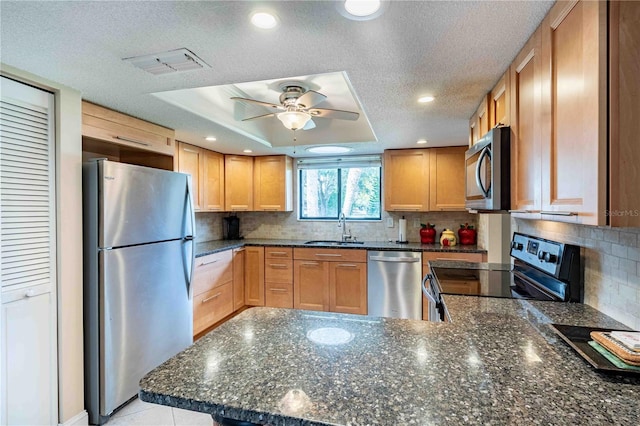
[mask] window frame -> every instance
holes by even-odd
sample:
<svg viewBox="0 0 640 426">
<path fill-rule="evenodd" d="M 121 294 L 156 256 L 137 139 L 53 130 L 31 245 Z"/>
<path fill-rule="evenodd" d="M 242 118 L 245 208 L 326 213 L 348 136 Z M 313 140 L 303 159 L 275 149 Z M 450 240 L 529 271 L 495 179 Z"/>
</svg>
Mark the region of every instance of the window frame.
<svg viewBox="0 0 640 426">
<path fill-rule="evenodd" d="M 342 189 L 342 170 L 347 169 L 361 167 L 378 167 L 378 187 L 379 213 L 378 217 L 360 218 L 349 217 L 345 215 L 345 220 L 351 222 L 382 222 L 382 164 L 376 165 L 368 165 L 364 163 L 360 166 L 349 162 L 342 167 L 339 163 L 342 159 L 322 158 L 316 159 L 320 161 L 327 160 L 327 167 L 313 167 L 317 169 L 333 169 L 337 171 L 337 205 L 340 206 L 344 197 Z M 302 186 L 303 180 L 302 174 L 306 170 L 312 169 L 309 167 L 298 167 L 297 179 L 298 211 L 297 219 L 300 221 L 339 221 L 341 211 L 338 211 L 337 216 L 311 217 L 307 217 L 303 216 L 303 190 Z"/>
</svg>

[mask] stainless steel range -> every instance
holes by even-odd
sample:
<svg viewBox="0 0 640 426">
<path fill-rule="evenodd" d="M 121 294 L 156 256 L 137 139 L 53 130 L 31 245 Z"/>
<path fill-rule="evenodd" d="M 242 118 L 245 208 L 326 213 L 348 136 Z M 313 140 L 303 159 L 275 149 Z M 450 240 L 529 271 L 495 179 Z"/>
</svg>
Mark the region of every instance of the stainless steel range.
<svg viewBox="0 0 640 426">
<path fill-rule="evenodd" d="M 432 264 L 431 273 L 424 277 L 422 289 L 424 294 L 430 300 L 429 319 L 433 321 L 446 321 L 448 317 L 442 298 L 444 294 L 527 299 L 566 302 L 583 302 L 583 275 L 580 257 L 580 247 L 518 233 L 514 233 L 511 244 L 511 256 L 514 260 L 513 265 L 440 261 Z"/>
</svg>

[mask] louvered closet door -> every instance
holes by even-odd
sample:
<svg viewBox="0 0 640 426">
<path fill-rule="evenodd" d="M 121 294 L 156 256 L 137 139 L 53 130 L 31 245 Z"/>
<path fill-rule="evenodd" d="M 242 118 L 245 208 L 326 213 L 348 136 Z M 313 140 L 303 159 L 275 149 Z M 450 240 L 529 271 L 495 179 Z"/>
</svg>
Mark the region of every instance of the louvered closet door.
<svg viewBox="0 0 640 426">
<path fill-rule="evenodd" d="M 57 423 L 57 365 L 56 352 L 55 231 L 53 94 L 1 77 L 0 96 L 0 273 L 1 285 L 0 326 L 0 424 L 20 424 L 41 425 Z"/>
</svg>

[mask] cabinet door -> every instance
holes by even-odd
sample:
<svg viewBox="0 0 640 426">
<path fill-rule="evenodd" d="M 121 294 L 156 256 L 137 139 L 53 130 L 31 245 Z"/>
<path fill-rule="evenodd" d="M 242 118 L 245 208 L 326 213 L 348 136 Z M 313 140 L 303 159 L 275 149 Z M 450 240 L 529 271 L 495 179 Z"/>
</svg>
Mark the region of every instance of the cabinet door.
<svg viewBox="0 0 640 426">
<path fill-rule="evenodd" d="M 501 78 L 491 92 L 489 101 L 490 113 L 490 129 L 500 125 L 510 126 L 510 118 L 509 111 L 510 113 L 509 97 L 510 93 L 509 78 L 509 71 L 507 71 Z"/>
<path fill-rule="evenodd" d="M 52 300 L 50 291 L 1 305 L 2 324 L 0 344 L 2 351 L 2 365 L 0 365 L 2 397 L 0 404 L 0 424 L 21 424 L 42 425 L 55 423 L 55 409 L 52 397 L 52 391 L 55 381 L 56 361 L 53 338 L 55 331 L 52 327 Z"/>
<path fill-rule="evenodd" d="M 483 99 L 476 112 L 477 120 L 478 136 L 481 138 L 488 132 L 490 128 L 490 117 L 489 98 L 489 94 L 483 98 Z"/>
<path fill-rule="evenodd" d="M 640 144 L 637 139 L 640 134 L 640 101 L 640 79 L 640 62 L 637 57 L 640 47 L 640 2 L 610 2 L 610 43 L 611 47 L 610 102 L 610 192 L 610 226 L 640 228 L 640 192 L 637 187 L 640 180 Z"/>
<path fill-rule="evenodd" d="M 178 144 L 178 172 L 185 173 L 191 175 L 191 180 L 193 196 L 194 210 L 199 211 L 203 210 L 203 193 L 202 188 L 203 176 L 202 159 L 203 149 L 180 142 Z"/>
<path fill-rule="evenodd" d="M 193 297 L 194 309 L 193 313 L 194 327 L 194 336 L 204 331 L 233 312 L 233 282 L 228 282 L 211 290 Z"/>
<path fill-rule="evenodd" d="M 230 211 L 249 211 L 253 209 L 253 158 L 245 156 L 225 155 L 225 210 Z"/>
<path fill-rule="evenodd" d="M 575 3 L 569 2 L 557 2 L 542 23 L 542 56 L 543 118 L 541 154 L 542 164 L 542 204 L 543 218 L 592 225 L 604 225 L 607 189 L 606 163 L 607 151 L 607 103 L 606 99 L 607 85 L 607 2 L 580 1 Z"/>
<path fill-rule="evenodd" d="M 299 309 L 322 311 L 329 311 L 329 262 L 320 261 L 294 260 L 294 308 Z"/>
<path fill-rule="evenodd" d="M 245 248 L 233 249 L 233 289 L 234 311 L 242 308 L 245 304 Z"/>
<path fill-rule="evenodd" d="M 329 287 L 330 291 L 329 298 L 329 310 L 333 312 L 357 314 L 367 315 L 367 267 L 366 263 L 331 262 L 329 273 Z"/>
<path fill-rule="evenodd" d="M 196 296 L 215 287 L 233 280 L 233 269 L 232 260 L 233 254 L 230 250 L 196 258 L 195 264 L 193 288 L 193 295 Z"/>
<path fill-rule="evenodd" d="M 206 150 L 202 150 L 203 174 L 203 185 L 201 189 L 203 201 L 203 210 L 208 211 L 224 211 L 224 156 L 216 152 Z"/>
<path fill-rule="evenodd" d="M 407 149 L 405 150 L 385 150 L 384 155 L 384 189 L 385 211 L 429 211 L 429 151 L 425 149 Z"/>
<path fill-rule="evenodd" d="M 511 148 L 512 152 L 511 165 L 511 207 L 515 216 L 524 217 L 538 217 L 541 209 L 540 165 L 541 121 L 541 45 L 540 30 L 536 30 L 523 49 L 517 56 L 510 69 L 511 99 Z"/>
<path fill-rule="evenodd" d="M 430 150 L 430 166 L 429 170 L 430 176 L 430 211 L 465 211 L 465 147 L 451 147 L 449 148 L 436 148 Z"/>
<path fill-rule="evenodd" d="M 245 247 L 245 305 L 254 306 L 265 306 L 264 256 L 264 247 Z"/>
<path fill-rule="evenodd" d="M 472 116 L 469 120 L 469 146 L 473 146 L 478 140 L 480 136 L 479 135 L 479 129 L 477 116 L 477 112 L 472 115 Z"/>
<path fill-rule="evenodd" d="M 293 207 L 292 196 L 292 158 L 285 156 L 265 156 L 254 158 L 254 210 L 259 211 L 291 211 Z"/>
</svg>

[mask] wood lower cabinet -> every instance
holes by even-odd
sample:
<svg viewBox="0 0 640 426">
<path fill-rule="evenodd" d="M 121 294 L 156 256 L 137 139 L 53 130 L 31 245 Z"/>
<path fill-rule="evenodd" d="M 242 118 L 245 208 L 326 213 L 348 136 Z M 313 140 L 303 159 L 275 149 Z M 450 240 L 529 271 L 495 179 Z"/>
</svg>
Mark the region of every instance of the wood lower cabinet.
<svg viewBox="0 0 640 426">
<path fill-rule="evenodd" d="M 245 256 L 245 248 L 239 248 L 237 249 L 233 249 L 232 253 L 233 259 L 233 286 L 234 306 L 234 310 L 237 310 L 245 306 L 245 269 L 246 265 Z"/>
<path fill-rule="evenodd" d="M 258 211 L 293 211 L 293 162 L 291 158 L 287 156 L 282 155 L 280 156 L 263 156 L 254 158 L 254 197 L 253 210 Z"/>
<path fill-rule="evenodd" d="M 264 247 L 245 247 L 245 305 L 252 306 L 265 306 L 265 270 L 264 266 L 265 252 Z"/>
<path fill-rule="evenodd" d="M 384 155 L 384 210 L 389 211 L 428 211 L 430 202 L 429 195 L 430 186 L 429 181 L 429 149 L 405 149 L 403 150 L 385 150 Z M 464 175 L 464 168 L 459 172 Z"/>
<path fill-rule="evenodd" d="M 301 309 L 361 314 L 367 314 L 367 293 L 366 250 L 330 249 L 317 249 L 295 248 L 294 253 L 294 308 Z"/>
<path fill-rule="evenodd" d="M 194 335 L 199 334 L 234 311 L 233 292 L 233 258 L 231 250 L 196 258 L 193 282 L 193 299 Z"/>
<path fill-rule="evenodd" d="M 367 263 L 345 262 L 329 262 L 329 311 L 335 312 L 367 315 Z"/>
<path fill-rule="evenodd" d="M 294 308 L 293 277 L 294 272 L 293 259 L 293 248 L 269 247 L 265 247 L 265 306 L 271 307 L 290 308 Z"/>
<path fill-rule="evenodd" d="M 422 262 L 423 276 L 425 276 L 431 272 L 428 263 L 429 261 L 440 260 L 448 260 L 472 262 L 486 262 L 486 254 L 482 253 L 463 253 L 441 252 L 423 252 L 422 257 Z M 429 301 L 423 294 L 423 320 L 428 320 Z M 473 282 L 460 290 L 468 293 L 477 288 L 473 285 L 479 285 L 479 283 Z"/>
<path fill-rule="evenodd" d="M 429 211 L 465 211 L 465 155 L 466 147 L 447 147 L 430 149 L 430 166 L 429 170 L 430 180 L 430 196 Z"/>
<path fill-rule="evenodd" d="M 253 170 L 254 162 L 253 157 L 233 155 L 224 155 L 225 189 L 225 211 L 249 211 L 253 210 L 254 203 L 253 190 L 253 180 L 254 182 Z"/>
</svg>

